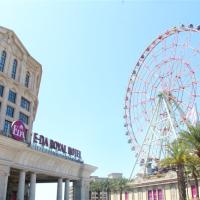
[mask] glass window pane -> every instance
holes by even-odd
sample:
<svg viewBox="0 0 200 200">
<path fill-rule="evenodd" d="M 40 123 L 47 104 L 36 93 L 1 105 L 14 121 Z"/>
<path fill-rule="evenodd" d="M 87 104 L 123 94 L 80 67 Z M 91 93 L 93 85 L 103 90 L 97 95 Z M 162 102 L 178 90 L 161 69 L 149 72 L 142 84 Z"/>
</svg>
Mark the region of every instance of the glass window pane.
<svg viewBox="0 0 200 200">
<path fill-rule="evenodd" d="M 191 187 L 192 198 L 196 198 L 197 196 L 197 192 L 196 187 L 197 186 L 193 185 Z"/>
<path fill-rule="evenodd" d="M 19 115 L 19 120 L 21 120 L 23 122 L 28 125 L 29 121 L 29 117 L 23 113 L 20 112 Z"/>
<path fill-rule="evenodd" d="M 25 81 L 25 85 L 28 89 L 29 85 L 30 77 L 30 73 L 28 72 L 26 74 Z"/>
<path fill-rule="evenodd" d="M 7 106 L 6 113 L 7 116 L 12 117 L 14 116 L 14 108 L 10 106 Z"/>
<path fill-rule="evenodd" d="M 9 134 L 11 133 L 11 122 L 7 120 L 5 120 L 3 132 L 4 130 L 4 134 L 5 132 L 7 136 Z"/>
<path fill-rule="evenodd" d="M 157 190 L 153 190 L 153 200 L 157 200 Z"/>
<path fill-rule="evenodd" d="M 129 196 L 128 192 L 125 192 L 125 200 L 129 200 Z"/>
<path fill-rule="evenodd" d="M 14 80 L 16 76 L 17 66 L 17 61 L 18 60 L 14 59 L 12 69 L 12 70 L 11 76 Z"/>
<path fill-rule="evenodd" d="M 158 200 L 163 200 L 163 193 L 161 189 L 158 189 Z"/>
<path fill-rule="evenodd" d="M 3 97 L 4 87 L 3 85 L 0 85 L 0 96 Z"/>
<path fill-rule="evenodd" d="M 148 190 L 148 200 L 153 200 L 152 195 L 152 190 Z"/>
<path fill-rule="evenodd" d="M 16 93 L 11 90 L 9 90 L 9 94 L 8 99 L 10 102 L 15 103 L 16 101 Z"/>
<path fill-rule="evenodd" d="M 5 63 L 6 59 L 6 53 L 4 50 L 1 55 L 0 62 L 0 71 L 3 72 L 4 70 Z"/>
<path fill-rule="evenodd" d="M 30 109 L 30 102 L 26 99 L 23 97 L 21 97 L 21 107 L 27 110 L 28 112 Z"/>
</svg>

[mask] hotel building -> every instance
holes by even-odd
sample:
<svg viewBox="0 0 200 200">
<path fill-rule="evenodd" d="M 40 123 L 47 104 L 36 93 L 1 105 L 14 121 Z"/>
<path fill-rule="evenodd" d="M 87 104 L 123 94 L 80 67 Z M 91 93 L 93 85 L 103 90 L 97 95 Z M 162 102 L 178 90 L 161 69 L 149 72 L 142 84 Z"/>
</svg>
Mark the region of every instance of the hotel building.
<svg viewBox="0 0 200 200">
<path fill-rule="evenodd" d="M 57 200 L 63 200 L 62 184 L 65 182 L 64 199 L 69 200 L 69 183 L 73 182 L 73 200 L 85 200 L 89 199 L 89 181 L 90 174 L 96 170 L 96 167 L 85 164 L 82 160 L 80 151 L 38 134 L 32 132 L 33 123 L 36 116 L 38 104 L 38 95 L 42 72 L 42 65 L 34 59 L 29 53 L 14 32 L 4 27 L 0 27 L 0 200 L 35 200 L 36 183 L 50 183 L 57 182 Z"/>
</svg>

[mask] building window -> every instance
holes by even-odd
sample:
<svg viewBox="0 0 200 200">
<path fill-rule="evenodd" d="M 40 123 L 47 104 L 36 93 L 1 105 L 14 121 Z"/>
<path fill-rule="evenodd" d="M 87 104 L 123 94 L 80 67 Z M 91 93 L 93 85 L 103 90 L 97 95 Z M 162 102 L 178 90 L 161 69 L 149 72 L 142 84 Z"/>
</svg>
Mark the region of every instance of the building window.
<svg viewBox="0 0 200 200">
<path fill-rule="evenodd" d="M 159 190 L 155 189 L 153 190 L 148 190 L 148 200 L 163 200 L 163 194 L 161 189 L 157 189 Z"/>
<path fill-rule="evenodd" d="M 196 199 L 197 195 L 197 190 L 195 185 L 192 185 L 191 188 L 192 199 Z"/>
<path fill-rule="evenodd" d="M 4 127 L 3 132 L 4 130 L 4 133 L 10 134 L 11 132 L 11 124 L 13 123 L 9 122 L 11 121 L 5 120 Z"/>
<path fill-rule="evenodd" d="M 4 70 L 5 63 L 6 59 L 6 51 L 3 51 L 1 55 L 0 66 L 0 71 L 3 72 Z"/>
<path fill-rule="evenodd" d="M 28 72 L 26 74 L 25 81 L 25 85 L 28 89 L 29 85 L 30 77 L 30 73 Z"/>
<path fill-rule="evenodd" d="M 12 69 L 11 75 L 12 79 L 15 79 L 17 70 L 17 61 L 18 60 L 14 59 Z"/>
<path fill-rule="evenodd" d="M 158 195 L 157 191 L 158 190 L 153 190 L 153 200 L 157 200 L 157 193 Z"/>
<path fill-rule="evenodd" d="M 0 85 L 0 96 L 3 97 L 4 87 L 3 85 Z"/>
<path fill-rule="evenodd" d="M 158 200 L 163 200 L 163 193 L 161 189 L 158 189 Z"/>
<path fill-rule="evenodd" d="M 21 120 L 23 122 L 28 125 L 29 121 L 29 117 L 23 113 L 20 112 L 19 115 L 19 120 Z"/>
<path fill-rule="evenodd" d="M 129 200 L 129 193 L 127 192 L 125 192 L 125 200 Z"/>
<path fill-rule="evenodd" d="M 30 101 L 29 101 L 23 97 L 21 97 L 21 107 L 27 110 L 28 112 L 30 109 Z"/>
<path fill-rule="evenodd" d="M 10 106 L 7 106 L 6 113 L 7 116 L 12 117 L 14 116 L 14 108 Z"/>
<path fill-rule="evenodd" d="M 148 200 L 153 200 L 152 195 L 152 190 L 148 190 Z"/>
<path fill-rule="evenodd" d="M 16 93 L 11 90 L 9 90 L 8 100 L 13 103 L 17 102 L 16 101 Z"/>
</svg>

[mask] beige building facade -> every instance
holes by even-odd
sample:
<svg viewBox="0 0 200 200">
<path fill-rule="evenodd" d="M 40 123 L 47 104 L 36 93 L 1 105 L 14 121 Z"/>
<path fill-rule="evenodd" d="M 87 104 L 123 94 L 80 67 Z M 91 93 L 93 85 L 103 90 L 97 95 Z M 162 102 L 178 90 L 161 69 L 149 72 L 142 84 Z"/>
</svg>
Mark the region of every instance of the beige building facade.
<svg viewBox="0 0 200 200">
<path fill-rule="evenodd" d="M 96 167 L 84 163 L 81 157 L 81 151 L 46 137 L 37 133 L 32 133 L 33 122 L 36 116 L 38 104 L 38 95 L 42 72 L 42 67 L 28 52 L 14 32 L 4 27 L 0 27 L 0 200 L 35 200 L 36 183 L 57 183 L 57 200 L 69 200 L 70 196 L 74 200 L 85 200 L 89 199 L 89 178 L 92 172 L 96 171 Z M 73 184 L 73 193 L 71 196 L 69 186 Z M 62 186 L 65 183 L 64 192 Z"/>
<path fill-rule="evenodd" d="M 145 179 L 143 178 L 137 178 L 133 181 L 128 184 L 128 190 L 124 191 L 122 196 L 122 200 L 179 200 L 178 188 L 177 183 L 176 173 L 174 172 L 170 172 L 166 174 L 162 174 L 160 177 L 156 176 L 149 176 L 151 177 Z M 187 185 L 186 191 L 188 199 L 196 199 L 196 190 L 194 180 L 188 178 L 186 185 Z M 111 196 L 111 200 L 120 200 L 120 196 L 119 192 L 112 192 Z"/>
<path fill-rule="evenodd" d="M 14 32 L 5 28 L 0 27 L 0 100 L 1 110 L 0 109 L 1 118 L 0 119 L 1 129 L 5 134 L 9 135 L 11 125 L 13 121 L 19 119 L 23 121 L 25 126 L 27 130 L 27 140 L 30 144 L 31 140 L 31 135 L 33 123 L 35 119 L 36 114 L 38 105 L 38 95 L 42 72 L 42 67 L 28 52 L 18 38 Z"/>
</svg>

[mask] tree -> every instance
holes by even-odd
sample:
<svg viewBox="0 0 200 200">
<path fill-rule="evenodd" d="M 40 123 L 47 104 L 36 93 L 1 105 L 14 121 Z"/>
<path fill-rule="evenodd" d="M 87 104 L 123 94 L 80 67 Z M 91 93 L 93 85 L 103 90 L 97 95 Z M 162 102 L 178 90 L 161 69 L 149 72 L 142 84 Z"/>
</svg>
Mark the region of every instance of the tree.
<svg viewBox="0 0 200 200">
<path fill-rule="evenodd" d="M 186 172 L 194 178 L 196 190 L 197 192 L 197 197 L 199 200 L 199 192 L 198 177 L 200 174 L 200 160 L 198 156 L 194 154 L 189 153 L 186 157 L 186 162 L 185 164 L 186 168 Z"/>
<path fill-rule="evenodd" d="M 127 184 L 128 180 L 124 178 L 108 178 L 106 179 L 98 180 L 94 180 L 90 182 L 90 200 L 91 198 L 91 193 L 93 192 L 97 193 L 97 196 L 98 200 L 100 200 L 100 194 L 102 191 L 106 191 L 107 195 L 107 199 L 110 200 L 111 198 L 111 191 L 118 192 L 120 192 L 120 200 L 122 200 L 122 193 L 128 188 Z"/>
<path fill-rule="evenodd" d="M 100 194 L 103 190 L 103 182 L 100 180 L 94 180 L 96 181 L 91 181 L 90 184 L 90 191 L 93 192 L 97 193 L 98 199 L 98 200 L 102 199 L 100 198 Z"/>
<path fill-rule="evenodd" d="M 110 181 L 110 187 L 111 191 L 115 193 L 118 192 L 118 183 L 117 179 L 113 178 L 111 178 Z"/>
<path fill-rule="evenodd" d="M 168 157 L 161 161 L 161 166 L 169 167 L 173 169 L 175 167 L 177 175 L 178 188 L 179 194 L 179 199 L 182 200 L 186 200 L 186 185 L 184 171 L 184 167 L 186 160 L 187 147 L 186 149 L 185 146 L 184 142 L 180 140 L 177 140 L 168 146 Z"/>
<path fill-rule="evenodd" d="M 92 197 L 92 192 L 96 192 L 96 188 L 95 181 L 91 181 L 90 183 L 89 194 L 89 199 L 93 198 Z"/>
<path fill-rule="evenodd" d="M 116 179 L 112 179 L 112 190 L 115 191 L 119 191 L 120 193 L 120 200 L 122 200 L 122 194 L 124 190 L 125 192 L 125 188 L 126 190 L 128 186 L 127 185 L 128 180 L 124 178 L 118 178 Z"/>
<path fill-rule="evenodd" d="M 200 124 L 195 125 L 197 126 L 188 126 L 188 131 L 182 131 L 180 134 L 182 140 L 189 145 L 192 150 L 193 148 L 195 155 L 196 153 L 199 158 L 200 158 Z"/>
<path fill-rule="evenodd" d="M 103 187 L 105 190 L 107 194 L 107 200 L 110 200 L 111 199 L 110 195 L 112 186 L 112 179 L 107 178 L 107 180 L 106 178 L 103 182 Z"/>
<path fill-rule="evenodd" d="M 199 194 L 198 179 L 200 167 L 200 159 L 199 161 L 200 155 L 200 124 L 195 125 L 197 126 L 188 126 L 188 131 L 182 131 L 180 134 L 181 137 L 180 138 L 187 146 L 190 152 L 187 156 L 186 164 L 187 170 L 192 176 L 194 179 L 197 192 L 197 198 L 199 198 Z M 197 156 L 193 155 L 196 154 Z"/>
</svg>

